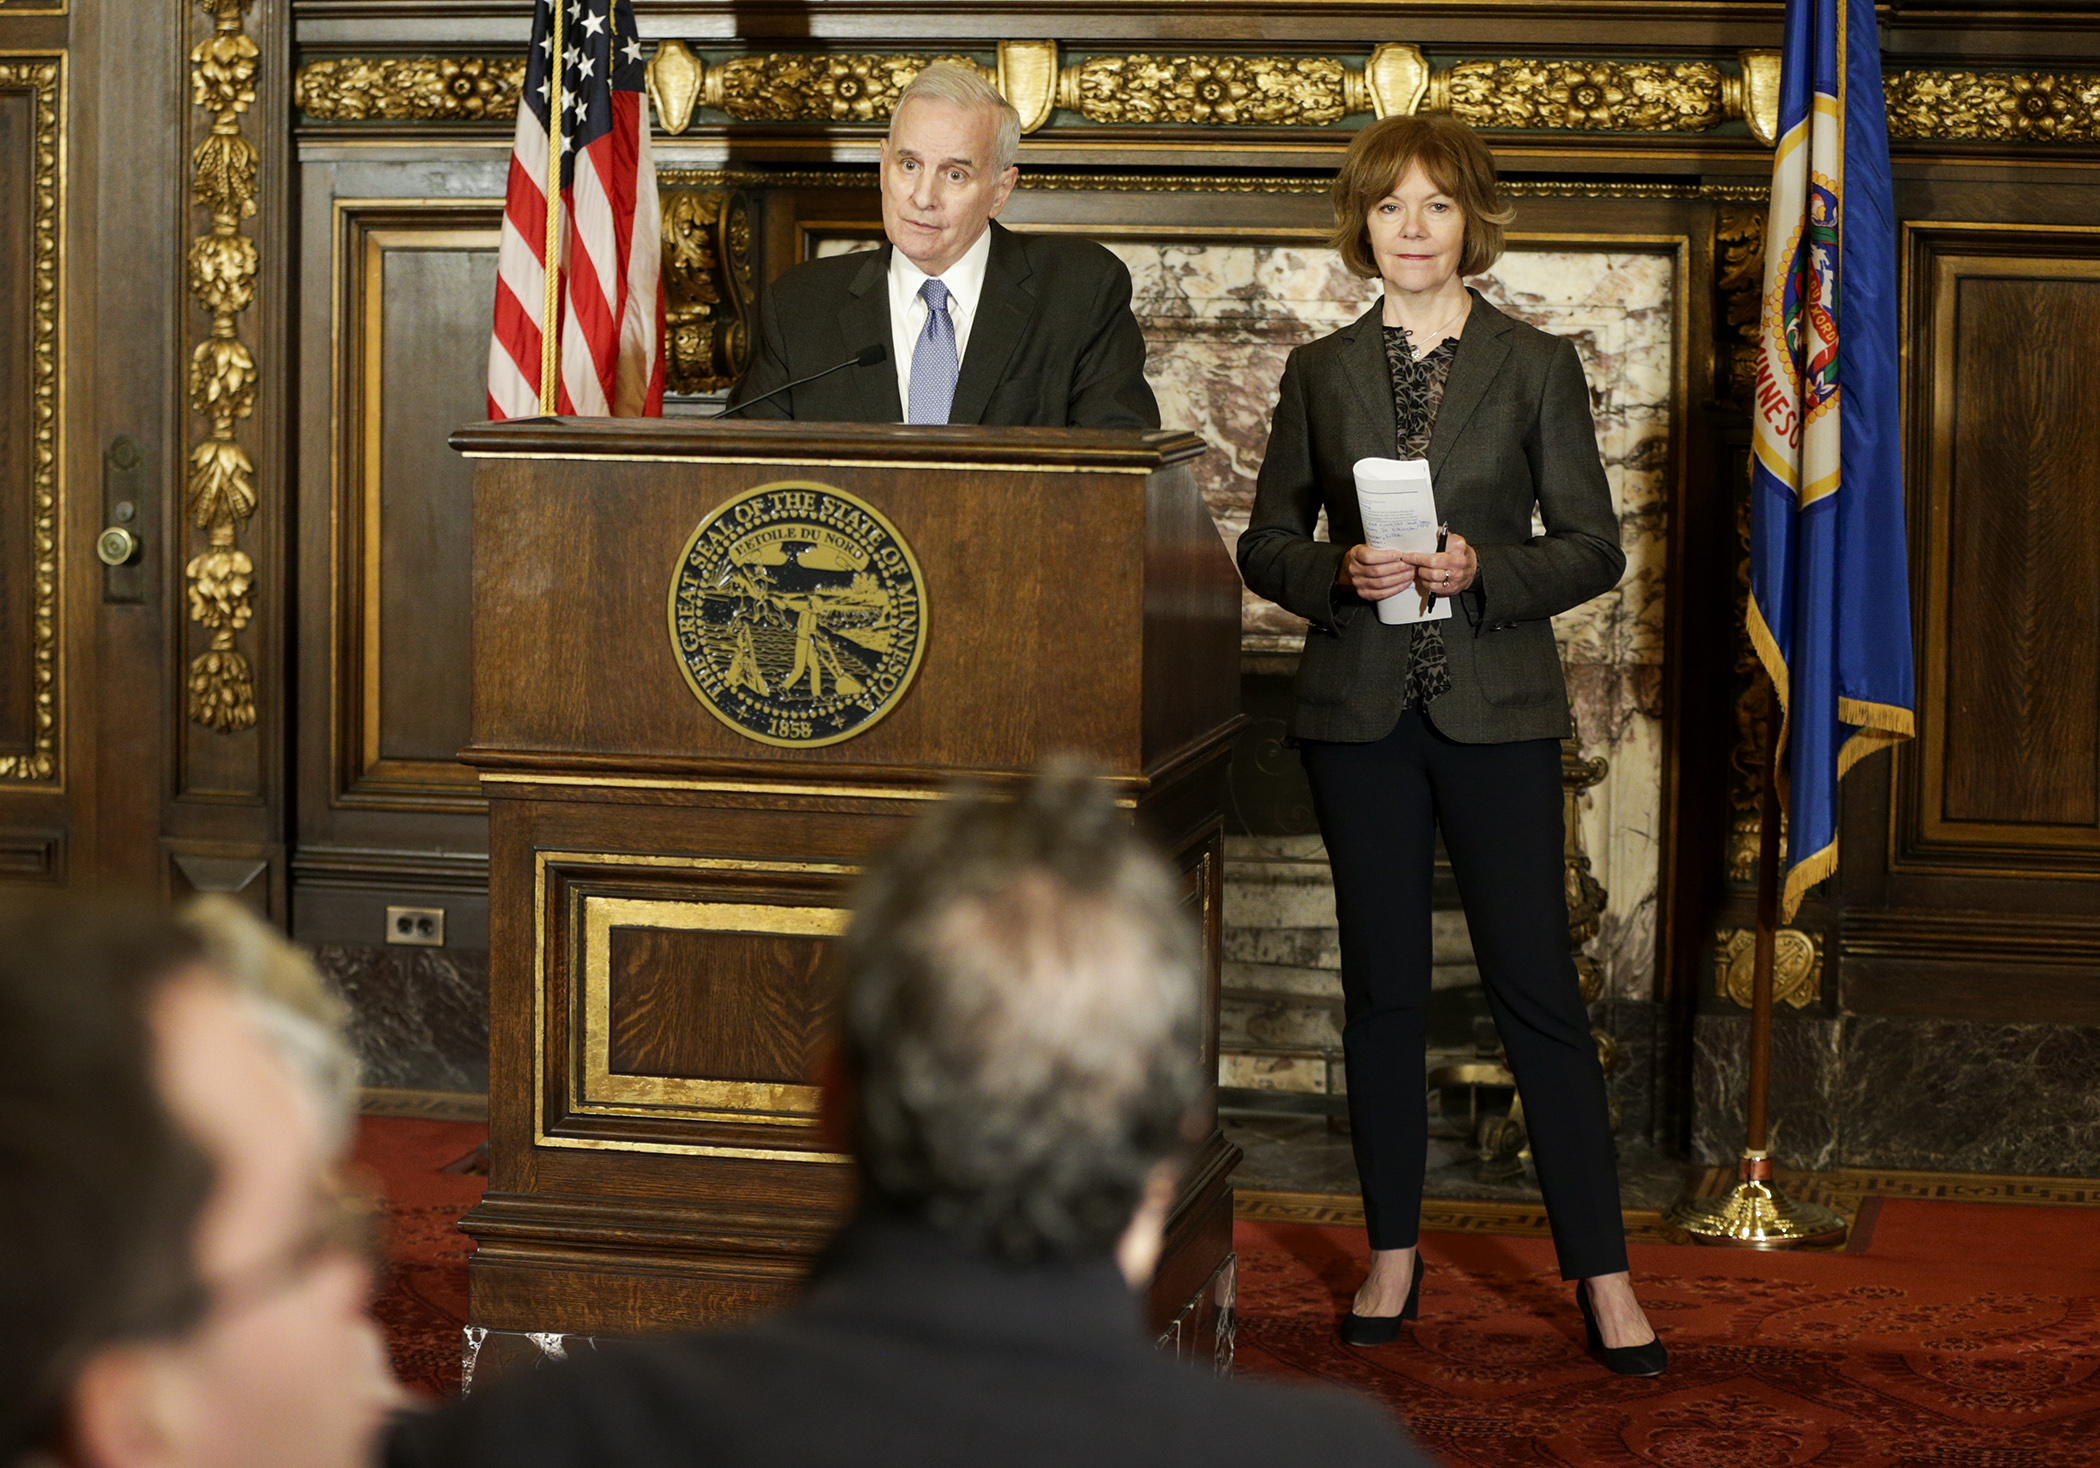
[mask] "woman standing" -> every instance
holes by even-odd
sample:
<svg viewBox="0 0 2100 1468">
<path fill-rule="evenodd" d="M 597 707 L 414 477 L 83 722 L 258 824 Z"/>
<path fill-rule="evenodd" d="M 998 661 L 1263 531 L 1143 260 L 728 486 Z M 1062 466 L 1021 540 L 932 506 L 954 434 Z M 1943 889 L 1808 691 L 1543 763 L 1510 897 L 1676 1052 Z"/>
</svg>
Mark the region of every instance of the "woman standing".
<svg viewBox="0 0 2100 1468">
<path fill-rule="evenodd" d="M 1494 263 L 1511 213 L 1499 205 L 1493 156 L 1462 122 L 1434 114 L 1384 119 L 1356 135 L 1332 189 L 1336 247 L 1355 274 L 1384 280 L 1383 301 L 1355 323 L 1290 355 L 1239 563 L 1248 586 L 1311 622 L 1296 684 L 1293 723 L 1333 871 L 1340 931 L 1350 1118 L 1374 1262 L 1342 1329 L 1351 1344 L 1389 1342 L 1415 1313 L 1421 1273 L 1416 1247 L 1426 1152 L 1425 1014 L 1432 981 L 1431 896 L 1436 830 L 1443 831 L 1489 1003 L 1521 1095 L 1563 1276 L 1575 1281 L 1592 1351 L 1617 1373 L 1654 1376 L 1668 1359 L 1631 1291 L 1604 1081 L 1570 951 L 1564 886 L 1560 741 L 1572 728 L 1551 618 L 1613 588 L 1625 567 L 1580 363 L 1572 344 L 1499 313 L 1460 281 Z M 1352 466 L 1363 457 L 1427 458 L 1449 544 L 1440 554 L 1375 550 L 1364 545 Z M 1387 626 L 1371 604 L 1391 596 L 1427 593 L 1455 599 L 1449 620 Z M 1312 538 L 1324 507 L 1332 540 Z"/>
</svg>

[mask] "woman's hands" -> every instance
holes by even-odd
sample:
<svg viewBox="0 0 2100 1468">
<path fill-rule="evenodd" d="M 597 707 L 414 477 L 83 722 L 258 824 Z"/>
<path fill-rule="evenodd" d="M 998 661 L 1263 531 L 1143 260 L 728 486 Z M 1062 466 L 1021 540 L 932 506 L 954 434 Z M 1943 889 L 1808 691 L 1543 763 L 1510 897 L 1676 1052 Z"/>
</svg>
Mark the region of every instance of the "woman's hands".
<svg viewBox="0 0 2100 1468">
<path fill-rule="evenodd" d="M 1454 596 L 1472 585 L 1478 573 L 1478 557 L 1463 536 L 1454 532 L 1449 535 L 1445 552 L 1408 552 L 1374 549 L 1362 543 L 1349 548 L 1337 571 L 1337 583 L 1367 601 L 1382 601 L 1419 582 L 1418 590 L 1440 596 Z"/>
</svg>

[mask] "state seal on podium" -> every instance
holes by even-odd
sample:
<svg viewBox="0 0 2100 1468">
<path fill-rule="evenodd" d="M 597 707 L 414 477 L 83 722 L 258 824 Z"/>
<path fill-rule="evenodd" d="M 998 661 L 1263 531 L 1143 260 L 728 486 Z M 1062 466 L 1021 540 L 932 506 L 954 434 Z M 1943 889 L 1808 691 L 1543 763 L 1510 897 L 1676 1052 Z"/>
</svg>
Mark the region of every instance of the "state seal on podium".
<svg viewBox="0 0 2100 1468">
<path fill-rule="evenodd" d="M 689 689 L 714 716 L 748 738 L 774 746 L 813 747 L 837 743 L 865 732 L 893 709 L 911 686 L 923 650 L 927 617 L 922 572 L 906 541 L 877 509 L 841 489 L 809 481 L 781 481 L 754 488 L 722 504 L 699 524 L 681 552 L 672 579 L 668 610 L 672 646 Z"/>
</svg>

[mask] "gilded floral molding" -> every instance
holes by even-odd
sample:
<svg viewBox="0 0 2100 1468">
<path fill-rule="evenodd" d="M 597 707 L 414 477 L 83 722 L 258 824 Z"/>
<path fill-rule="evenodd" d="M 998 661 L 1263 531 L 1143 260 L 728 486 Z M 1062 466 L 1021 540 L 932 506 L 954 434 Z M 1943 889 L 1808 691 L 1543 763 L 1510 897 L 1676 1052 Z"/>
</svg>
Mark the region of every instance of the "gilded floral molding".
<svg viewBox="0 0 2100 1468">
<path fill-rule="evenodd" d="M 1773 975 L 1773 1001 L 1801 1009 L 1822 999 L 1822 945 L 1815 936 L 1791 927 L 1776 930 Z M 1752 1001 L 1756 933 L 1748 929 L 1719 929 L 1715 936 L 1715 995 L 1747 1009 Z"/>
<path fill-rule="evenodd" d="M 1096 125 L 1329 126 L 1351 116 L 1447 109 L 1486 129 L 1533 128 L 1698 131 L 1741 117 L 1767 142 L 1776 108 L 1776 55 L 1768 52 L 1743 52 L 1737 73 L 1713 63 L 1470 61 L 1435 70 L 1414 45 L 1380 44 L 1360 65 L 1325 57 L 1137 53 L 1086 57 L 1066 66 L 1056 41 L 1001 42 L 996 67 L 977 66 L 1021 112 L 1025 131 L 1035 131 L 1060 108 Z M 650 65 L 650 88 L 664 132 L 681 133 L 699 106 L 722 111 L 742 121 L 882 121 L 912 74 L 935 58 L 978 65 L 968 57 L 780 55 L 705 62 L 678 40 L 661 43 Z"/>
<path fill-rule="evenodd" d="M 666 289 L 667 390 L 674 394 L 706 394 L 726 389 L 742 374 L 750 351 L 745 312 L 756 293 L 752 255 L 753 232 L 747 200 L 733 190 L 677 187 L 664 178 L 660 194 L 662 210 L 663 276 Z"/>
<path fill-rule="evenodd" d="M 1530 60 L 1467 61 L 1431 75 L 1427 101 L 1428 110 L 1446 110 L 1482 130 L 1552 129 L 1684 132 L 1705 131 L 1745 113 L 1741 79 L 1710 63 L 1547 62 Z"/>
<path fill-rule="evenodd" d="M 2090 142 L 2100 138 L 2100 73 L 2041 73 L 1904 71 L 1885 77 L 1884 87 L 1891 138 L 2009 140 L 2032 142 Z"/>
<path fill-rule="evenodd" d="M 1359 72 L 1329 58 L 1137 54 L 1091 58 L 1061 71 L 1056 103 L 1096 124 L 1258 125 L 1329 125 L 1350 114 L 1373 110 Z"/>
<path fill-rule="evenodd" d="M 63 145 L 63 62 L 58 58 L 0 57 L 0 92 L 28 92 L 32 99 L 32 188 L 29 203 L 30 260 L 29 265 L 30 343 L 28 384 L 32 435 L 30 543 L 26 560 L 31 583 L 31 648 L 33 723 L 29 749 L 0 755 L 0 781 L 45 783 L 59 779 L 58 621 L 59 579 L 57 537 L 60 520 L 59 430 L 60 409 L 59 330 L 63 184 L 59 161 Z"/>
<path fill-rule="evenodd" d="M 312 62 L 298 70 L 293 91 L 296 106 L 309 118 L 331 121 L 392 120 L 514 120 L 527 64 L 522 56 L 442 58 L 339 58 Z"/>
<path fill-rule="evenodd" d="M 192 352 L 188 383 L 191 407 L 212 426 L 191 452 L 186 505 L 191 521 L 208 535 L 207 548 L 186 564 L 190 616 L 212 634 L 208 648 L 191 662 L 187 682 L 189 718 L 224 734 L 256 723 L 253 672 L 234 637 L 253 617 L 254 564 L 236 540 L 257 507 L 256 469 L 248 452 L 236 439 L 236 423 L 253 413 L 258 387 L 258 363 L 237 332 L 238 317 L 253 303 L 260 258 L 254 240 L 241 232 L 241 222 L 256 212 L 259 154 L 241 130 L 240 117 L 254 102 L 259 50 L 244 30 L 245 13 L 254 0 L 198 0 L 214 23 L 214 33 L 191 51 L 193 104 L 214 116 L 209 130 L 193 153 L 192 201 L 211 215 L 210 229 L 193 240 L 187 259 L 191 295 L 212 319 L 208 333 Z"/>
<path fill-rule="evenodd" d="M 1333 57 L 1137 53 L 1090 56 L 1066 64 L 1056 41 L 1001 42 L 995 63 L 941 53 L 773 53 L 706 62 L 679 40 L 660 42 L 649 66 L 649 88 L 662 132 L 681 134 L 703 106 L 741 122 L 881 122 L 918 69 L 938 59 L 974 66 L 1013 102 L 1032 133 L 1061 109 L 1095 125 L 1329 126 L 1351 117 L 1446 109 L 1481 129 L 1697 133 L 1741 118 L 1760 141 L 1771 144 L 1777 119 L 1778 52 L 1741 51 L 1732 69 L 1723 62 L 1567 61 L 1520 58 L 1467 59 L 1435 67 L 1412 45 L 1381 44 L 1359 65 Z M 2100 140 L 2100 73 L 2027 73 L 1905 70 L 1885 78 L 1891 137 L 2069 142 Z M 513 120 L 525 66 L 521 57 L 483 55 L 415 58 L 327 58 L 300 67 L 293 91 L 302 114 L 316 122 Z"/>
<path fill-rule="evenodd" d="M 683 133 L 698 106 L 720 111 L 739 121 L 804 121 L 871 122 L 887 120 L 900 94 L 924 67 L 940 60 L 975 68 L 995 85 L 999 80 L 996 68 L 983 68 L 967 55 L 923 53 L 791 53 L 735 57 L 719 63 L 705 63 L 680 41 L 661 42 L 648 67 L 648 88 L 661 129 L 671 134 Z"/>
</svg>

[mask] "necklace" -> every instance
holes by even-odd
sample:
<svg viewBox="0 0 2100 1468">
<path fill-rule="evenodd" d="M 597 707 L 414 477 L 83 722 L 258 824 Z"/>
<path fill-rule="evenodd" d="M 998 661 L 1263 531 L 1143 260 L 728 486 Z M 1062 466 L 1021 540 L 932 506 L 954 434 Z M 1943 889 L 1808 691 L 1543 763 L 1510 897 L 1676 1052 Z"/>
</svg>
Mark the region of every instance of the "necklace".
<svg viewBox="0 0 2100 1468">
<path fill-rule="evenodd" d="M 1415 347 L 1415 334 L 1404 326 L 1398 327 L 1408 339 L 1410 352 L 1416 361 L 1422 361 L 1440 340 L 1447 329 L 1470 308 L 1470 295 L 1461 302 L 1457 309 L 1434 328 L 1425 334 L 1431 346 L 1420 348 Z"/>
</svg>

